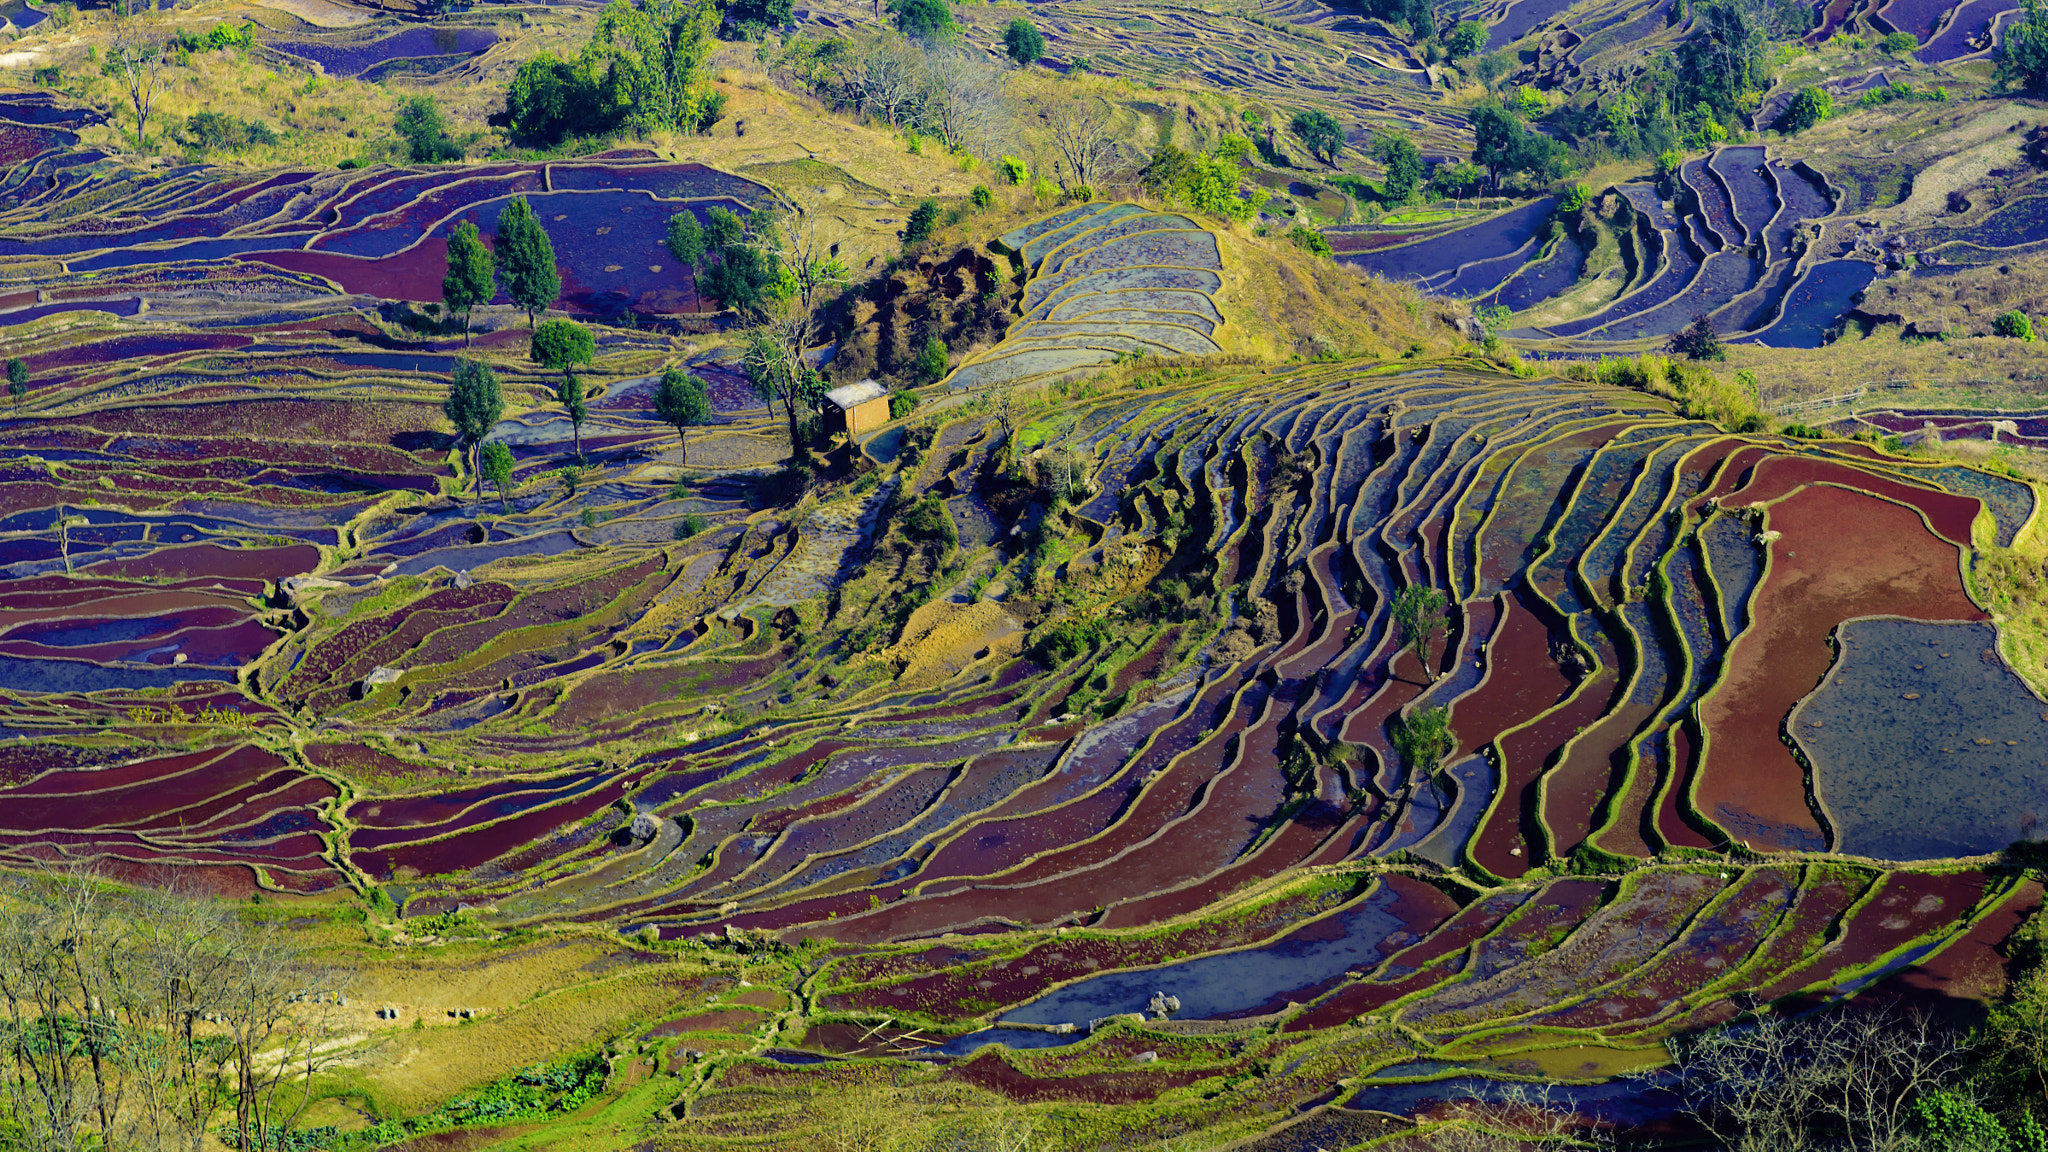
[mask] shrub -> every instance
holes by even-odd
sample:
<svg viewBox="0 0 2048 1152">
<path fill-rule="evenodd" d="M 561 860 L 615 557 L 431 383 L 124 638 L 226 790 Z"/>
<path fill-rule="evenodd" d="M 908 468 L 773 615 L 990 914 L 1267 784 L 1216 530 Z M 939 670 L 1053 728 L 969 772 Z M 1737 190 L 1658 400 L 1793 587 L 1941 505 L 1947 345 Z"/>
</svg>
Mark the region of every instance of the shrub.
<svg viewBox="0 0 2048 1152">
<path fill-rule="evenodd" d="M 1285 235 L 1285 238 L 1300 248 L 1317 256 L 1328 257 L 1333 256 L 1333 250 L 1326 236 L 1321 232 L 1300 224 L 1294 224 Z"/>
<path fill-rule="evenodd" d="M 1710 320 L 1702 315 L 1690 326 L 1672 335 L 1667 346 L 1669 351 L 1695 361 L 1707 360 L 1720 361 L 1725 359 L 1725 349 Z"/>
<path fill-rule="evenodd" d="M 1265 202 L 1266 193 L 1256 189 L 1248 196 L 1240 191 L 1242 170 L 1235 162 L 1209 155 L 1186 152 L 1173 145 L 1165 145 L 1139 175 L 1145 186 L 1165 198 L 1172 199 L 1194 210 L 1241 222 L 1250 220 Z"/>
<path fill-rule="evenodd" d="M 890 395 L 890 419 L 895 420 L 900 420 L 913 413 L 918 405 L 918 399 L 914 394 L 905 392 L 895 392 Z"/>
<path fill-rule="evenodd" d="M 405 140 L 409 162 L 418 164 L 451 162 L 462 159 L 464 148 L 452 138 L 450 125 L 433 97 L 423 95 L 410 98 L 402 103 L 394 121 L 396 132 Z"/>
<path fill-rule="evenodd" d="M 674 539 L 678 541 L 687 540 L 702 533 L 707 525 L 705 519 L 701 514 L 692 513 L 684 516 L 681 520 L 677 522 L 673 530 Z"/>
<path fill-rule="evenodd" d="M 1110 628 L 1099 620 L 1070 617 L 1048 626 L 1033 643 L 1032 652 L 1035 659 L 1042 664 L 1057 666 L 1093 650 L 1113 638 Z"/>
<path fill-rule="evenodd" d="M 1455 60 L 1476 55 L 1484 49 L 1488 36 L 1485 26 L 1475 21 L 1462 21 L 1444 38 L 1443 45 L 1448 58 Z"/>
<path fill-rule="evenodd" d="M 970 193 L 970 200 L 977 209 L 987 209 L 993 205 L 994 200 L 992 191 L 985 185 L 977 184 Z"/>
<path fill-rule="evenodd" d="M 914 369 L 922 382 L 935 382 L 945 375 L 948 365 L 948 351 L 944 341 L 935 335 L 929 337 L 915 358 Z M 895 406 L 892 399 L 892 417 Z"/>
<path fill-rule="evenodd" d="M 239 152 L 249 147 L 275 145 L 279 140 L 273 130 L 260 121 L 243 120 L 233 116 L 209 111 L 202 111 L 187 118 L 185 132 L 189 142 L 203 150 Z"/>
<path fill-rule="evenodd" d="M 1887 53 L 1896 56 L 1904 56 L 1915 52 L 1919 46 L 1918 38 L 1913 34 L 1901 31 L 1888 34 L 1880 43 L 1881 49 Z"/>
<path fill-rule="evenodd" d="M 1085 203 L 1091 202 L 1095 197 L 1095 192 L 1091 185 L 1076 183 L 1062 190 L 1061 199 L 1062 204 Z"/>
<path fill-rule="evenodd" d="M 1991 328 L 1994 335 L 2030 342 L 2035 339 L 2035 331 L 2030 319 L 2023 311 L 2013 310 L 1996 317 Z"/>
<path fill-rule="evenodd" d="M 1825 90 L 1816 86 L 1807 86 L 1800 90 L 1777 120 L 1775 125 L 1780 132 L 1794 133 L 1807 129 L 1831 117 L 1834 111 L 1833 96 Z"/>
<path fill-rule="evenodd" d="M 999 162 L 999 168 L 1006 183 L 1013 186 L 1023 186 L 1029 178 L 1028 168 L 1022 159 L 1011 156 L 1002 156 Z"/>
<path fill-rule="evenodd" d="M 934 228 L 940 210 L 934 200 L 926 199 L 917 205 L 912 211 L 905 225 L 902 235 L 903 243 L 907 246 L 920 243 L 929 238 Z"/>
</svg>

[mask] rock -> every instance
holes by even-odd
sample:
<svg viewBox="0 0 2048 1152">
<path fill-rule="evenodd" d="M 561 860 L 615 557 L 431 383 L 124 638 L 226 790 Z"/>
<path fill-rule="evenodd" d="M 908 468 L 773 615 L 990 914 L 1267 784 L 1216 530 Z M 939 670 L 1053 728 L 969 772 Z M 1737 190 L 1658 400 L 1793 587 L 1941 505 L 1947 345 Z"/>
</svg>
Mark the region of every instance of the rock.
<svg viewBox="0 0 2048 1152">
<path fill-rule="evenodd" d="M 632 839 L 641 843 L 652 841 L 661 829 L 662 819 L 650 813 L 642 812 L 635 815 L 629 830 Z"/>
<path fill-rule="evenodd" d="M 377 666 L 364 678 L 365 687 L 374 687 L 397 682 L 403 674 L 402 670 L 394 669 L 381 666 Z"/>
<path fill-rule="evenodd" d="M 459 589 L 465 589 L 471 587 L 475 582 L 467 570 L 460 570 L 455 573 L 454 586 Z"/>
<path fill-rule="evenodd" d="M 1145 1064 L 1155 1062 L 1159 1059 L 1157 1052 L 1148 1050 L 1137 1054 L 1133 1056 L 1133 1060 L 1138 1063 Z"/>
<path fill-rule="evenodd" d="M 311 575 L 284 578 L 279 584 L 279 588 L 292 606 L 298 606 L 311 598 L 327 591 L 348 588 L 345 583 Z"/>
</svg>

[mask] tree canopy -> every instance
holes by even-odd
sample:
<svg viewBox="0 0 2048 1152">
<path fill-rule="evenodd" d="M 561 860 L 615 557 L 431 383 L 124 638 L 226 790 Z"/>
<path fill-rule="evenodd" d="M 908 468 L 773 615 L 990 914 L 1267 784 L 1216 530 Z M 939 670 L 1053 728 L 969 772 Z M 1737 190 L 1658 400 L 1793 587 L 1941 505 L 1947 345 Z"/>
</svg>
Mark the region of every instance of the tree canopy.
<svg viewBox="0 0 2048 1152">
<path fill-rule="evenodd" d="M 1569 153 L 1564 146 L 1544 135 L 1531 131 L 1516 117 L 1498 104 L 1489 100 L 1472 111 L 1469 117 L 1476 139 L 1473 161 L 1487 169 L 1497 185 L 1503 175 L 1525 171 L 1537 182 L 1546 182 L 1564 174 L 1568 167 Z"/>
<path fill-rule="evenodd" d="M 1045 43 L 1042 35 L 1028 18 L 1020 16 L 1012 20 L 1005 30 L 1002 41 L 1005 52 L 1019 66 L 1031 65 L 1044 55 Z"/>
<path fill-rule="evenodd" d="M 457 361 L 452 374 L 449 393 L 444 402 L 444 413 L 457 430 L 459 438 L 474 448 L 502 417 L 504 405 L 499 379 L 491 368 L 474 360 L 462 359 Z"/>
<path fill-rule="evenodd" d="M 1832 95 L 1824 89 L 1816 86 L 1808 86 L 1801 89 L 1790 102 L 1775 124 L 1780 132 L 1793 133 L 1812 127 L 1833 115 L 1834 108 Z"/>
<path fill-rule="evenodd" d="M 517 197 L 500 213 L 495 239 L 496 256 L 506 291 L 516 305 L 528 313 L 531 326 L 538 315 L 552 305 L 561 292 L 561 281 L 550 239 L 525 198 Z"/>
<path fill-rule="evenodd" d="M 1694 8 L 1695 32 L 1675 48 L 1676 78 L 1676 105 L 1685 109 L 1704 104 L 1722 119 L 1754 106 L 1759 94 L 1769 88 L 1768 39 L 1765 22 L 1740 0 L 1711 0 Z"/>
<path fill-rule="evenodd" d="M 692 132 L 701 130 L 703 116 L 714 100 L 706 63 L 715 44 L 714 35 L 724 19 L 716 0 L 613 0 L 601 12 L 596 30 L 584 50 L 582 63 L 595 76 L 601 69 L 617 87 L 626 125 L 644 130 L 663 129 Z"/>
<path fill-rule="evenodd" d="M 1346 135 L 1340 123 L 1329 114 L 1320 110 L 1298 112 L 1289 123 L 1290 130 L 1317 158 L 1334 167 L 1345 146 Z"/>
<path fill-rule="evenodd" d="M 1445 51 L 1449 59 L 1456 60 L 1476 55 L 1485 49 L 1488 36 L 1485 26 L 1475 21 L 1462 21 L 1442 40 Z"/>
<path fill-rule="evenodd" d="M 448 245 L 447 270 L 442 286 L 444 308 L 463 317 L 465 344 L 469 342 L 471 310 L 477 305 L 490 302 L 496 291 L 494 256 L 481 240 L 476 225 L 462 220 L 452 229 Z"/>
<path fill-rule="evenodd" d="M 2008 90 L 2018 89 L 2032 95 L 2048 94 L 2048 7 L 2040 0 L 2024 0 L 2024 17 L 2006 28 L 1994 55 L 1996 62 L 1995 81 L 1999 87 Z"/>
<path fill-rule="evenodd" d="M 712 414 L 705 382 L 675 365 L 665 370 L 654 394 L 654 408 L 660 419 L 676 428 L 681 444 L 682 462 L 687 465 L 687 428 L 708 423 Z"/>
<path fill-rule="evenodd" d="M 618 131 L 627 114 L 630 95 L 616 61 L 610 61 L 601 69 L 594 69 L 588 60 L 564 60 L 544 51 L 521 63 L 508 90 L 504 121 L 514 142 L 527 147 L 552 148 L 573 137 L 603 136 Z"/>
<path fill-rule="evenodd" d="M 1388 128 L 1376 132 L 1372 147 L 1372 158 L 1381 164 L 1385 171 L 1382 187 L 1383 194 L 1390 202 L 1406 202 L 1415 193 L 1423 174 L 1423 165 L 1420 153 L 1410 137 L 1401 130 Z"/>
<path fill-rule="evenodd" d="M 956 27 L 950 7 L 945 0 L 890 0 L 889 9 L 893 13 L 898 29 L 906 36 L 916 40 L 929 41 L 944 38 L 954 34 Z"/>
<path fill-rule="evenodd" d="M 572 320 L 557 318 L 540 323 L 533 331 L 530 343 L 530 357 L 535 363 L 552 370 L 566 370 L 592 362 L 595 349 L 595 339 L 590 329 Z"/>
<path fill-rule="evenodd" d="M 489 441 L 483 445 L 481 453 L 480 472 L 499 492 L 502 510 L 509 512 L 507 495 L 513 471 L 513 458 L 508 447 L 502 441 Z"/>
</svg>

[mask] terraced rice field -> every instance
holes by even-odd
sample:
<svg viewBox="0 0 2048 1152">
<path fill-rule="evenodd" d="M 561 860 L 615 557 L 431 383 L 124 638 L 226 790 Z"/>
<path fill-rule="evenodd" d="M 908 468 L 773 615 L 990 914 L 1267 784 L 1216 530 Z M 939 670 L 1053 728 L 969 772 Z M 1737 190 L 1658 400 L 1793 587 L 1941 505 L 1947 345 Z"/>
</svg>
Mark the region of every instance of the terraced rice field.
<svg viewBox="0 0 2048 1152">
<path fill-rule="evenodd" d="M 414 378 L 440 365 L 322 362 L 259 324 L 128 339 L 56 380 L 0 432 L 22 462 L 0 487 L 7 567 L 0 666 L 9 691 L 1 852 L 14 861 L 96 858 L 121 871 L 180 867 L 226 893 L 382 886 L 413 916 L 469 906 L 504 924 L 581 919 L 674 939 L 745 929 L 842 945 L 816 983 L 820 1008 L 849 1019 L 921 1020 L 925 1037 L 865 1056 L 820 1024 L 808 1059 L 917 1058 L 1019 1100 L 1142 1100 L 1243 1062 L 1228 1046 L 1196 1041 L 1159 1069 L 1066 1075 L 1048 1046 L 1123 1044 L 1090 1024 L 1174 995 L 1179 1018 L 1255 1028 L 1277 1045 L 1370 1015 L 1402 1022 L 1452 1071 L 1499 1048 L 1642 1047 L 1746 991 L 1785 997 L 1913 976 L 2002 901 L 2039 899 L 2006 879 L 1818 863 L 1674 863 L 1693 846 L 1927 858 L 1870 821 L 1868 800 L 1830 775 L 1844 751 L 1800 737 L 1821 770 L 1810 809 L 1795 766 L 1724 773 L 1731 733 L 1833 718 L 1867 696 L 1859 639 L 1827 685 L 1830 631 L 1872 611 L 1981 630 L 1956 566 L 1977 516 L 2014 533 L 2034 505 L 2015 481 L 1767 437 L 1725 437 L 1640 394 L 1470 370 L 1349 365 L 1188 372 L 1073 408 L 1097 495 L 1065 512 L 1071 579 L 1137 552 L 1230 594 L 1260 632 L 1234 647 L 1208 623 L 1137 626 L 1120 646 L 1066 662 L 1020 646 L 1003 601 L 948 607 L 971 633 L 958 660 L 852 675 L 801 639 L 802 620 L 874 537 L 881 490 L 837 492 L 802 516 L 765 503 L 739 478 L 702 475 L 686 499 L 627 458 L 672 436 L 632 401 L 604 407 L 585 444 L 620 467 L 580 494 L 526 483 L 504 509 L 444 497 L 456 481 Z M 1207 252 L 1191 221 L 1111 207 L 1064 213 L 1004 239 L 1033 263 L 1026 311 L 1071 326 L 1106 302 L 1198 331 L 1215 286 L 1121 285 L 1118 244 Z M 1928 885 L 1907 925 L 1821 947 L 1795 928 L 1870 885 Z M 1412 582 L 1443 588 L 1459 610 L 1429 669 L 1398 646 L 1387 604 Z M 1402 762 L 1391 739 L 1404 714 L 1447 705 L 1457 746 L 1444 764 Z M 1912 537 L 1918 583 L 1843 551 L 1842 516 L 1865 516 L 1889 544 Z M 542 410 L 500 425 L 525 481 L 561 446 Z M 1624 874 L 1522 883 L 1585 845 L 1646 866 Z M 907 494 L 976 492 L 981 470 L 952 463 L 896 473 Z M 973 407 L 941 419 L 935 441 L 972 455 L 988 431 Z M 707 1099 L 812 1066 L 737 1064 Z M 1346 1056 L 1347 1076 L 1417 1058 L 1389 1048 Z M 1306 1103 L 1310 1082 L 1265 1080 L 1258 1101 Z M 1085 709 L 1069 704 L 1112 656 L 1123 667 Z M 680 543 L 665 529 L 688 511 L 709 517 L 708 531 Z M 653 817 L 652 839 L 623 837 L 621 807 Z M 1177 544 L 1157 535 L 1161 509 L 1186 509 Z M 718 1029 L 680 1016 L 657 1040 Z M 390 373 L 384 396 L 356 386 L 363 372 Z M 1766 646 L 1775 657 L 1762 683 L 1747 653 Z M 1942 841 L 1942 858 L 1998 846 Z M 148 366 L 146 400 L 120 389 Z"/>
</svg>

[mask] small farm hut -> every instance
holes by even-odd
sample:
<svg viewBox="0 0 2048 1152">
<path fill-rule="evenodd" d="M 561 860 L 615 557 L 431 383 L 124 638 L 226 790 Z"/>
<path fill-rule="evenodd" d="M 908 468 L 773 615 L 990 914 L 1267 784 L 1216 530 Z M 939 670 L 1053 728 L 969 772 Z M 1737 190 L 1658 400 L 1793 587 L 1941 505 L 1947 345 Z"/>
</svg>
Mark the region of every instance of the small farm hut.
<svg viewBox="0 0 2048 1152">
<path fill-rule="evenodd" d="M 841 432 L 852 436 L 880 427 L 890 419 L 889 393 L 886 387 L 871 379 L 833 389 L 826 393 L 823 413 L 827 434 Z"/>
</svg>

